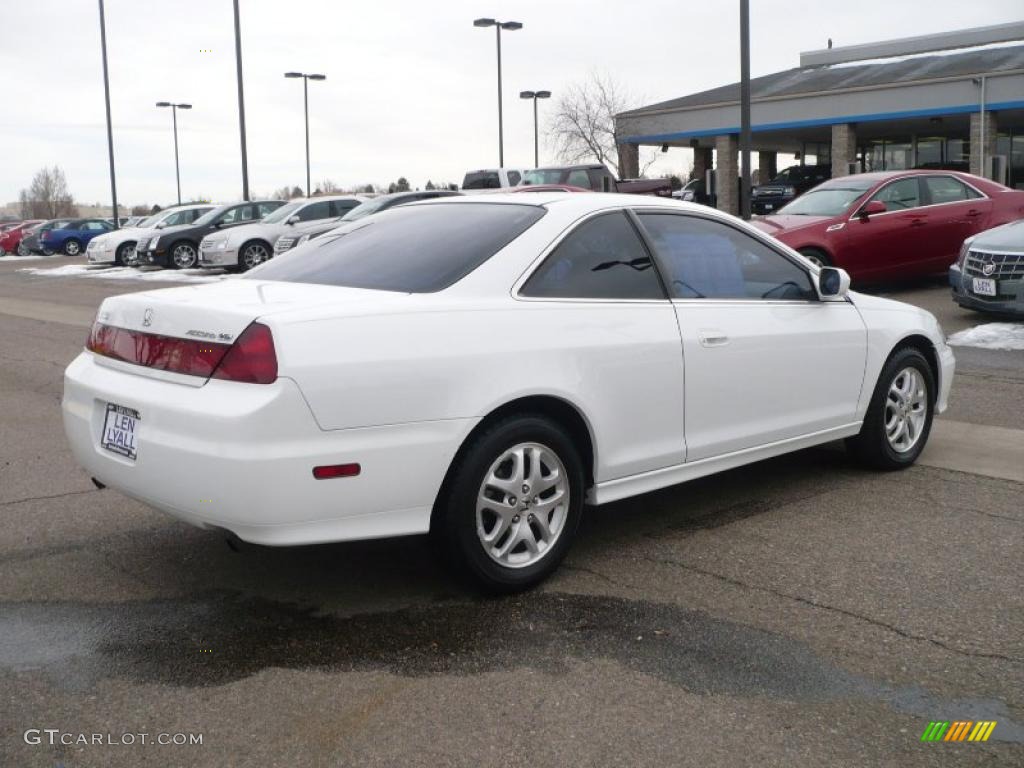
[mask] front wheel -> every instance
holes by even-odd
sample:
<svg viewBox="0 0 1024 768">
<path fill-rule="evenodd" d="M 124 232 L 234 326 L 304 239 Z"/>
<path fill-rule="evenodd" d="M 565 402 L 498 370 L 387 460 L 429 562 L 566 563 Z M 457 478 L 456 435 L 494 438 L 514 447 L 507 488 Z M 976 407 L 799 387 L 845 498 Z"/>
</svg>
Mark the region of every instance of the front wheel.
<svg viewBox="0 0 1024 768">
<path fill-rule="evenodd" d="M 266 245 L 260 242 L 252 242 L 245 245 L 242 249 L 239 255 L 239 265 L 242 271 L 246 271 L 255 267 L 264 262 L 270 258 L 270 252 Z"/>
<path fill-rule="evenodd" d="M 901 347 L 893 353 L 884 367 L 877 383 L 860 433 L 847 441 L 847 445 L 860 460 L 872 467 L 888 470 L 903 469 L 913 464 L 923 450 L 930 432 L 936 395 L 935 377 L 927 361 L 920 351 L 911 347 Z"/>
<path fill-rule="evenodd" d="M 24 257 L 31 255 L 30 249 L 22 242 L 21 244 L 20 242 L 17 250 L 17 254 Z"/>
<path fill-rule="evenodd" d="M 556 423 L 538 414 L 507 417 L 476 436 L 463 452 L 435 512 L 434 531 L 452 565 L 477 586 L 490 593 L 510 593 L 533 587 L 553 572 L 570 547 L 583 512 L 584 473 L 578 451 L 565 431 Z"/>
<path fill-rule="evenodd" d="M 115 265 L 129 265 L 135 258 L 135 243 L 130 242 L 120 245 L 115 253 Z"/>
<path fill-rule="evenodd" d="M 820 268 L 825 267 L 832 266 L 831 260 L 829 258 L 824 252 L 816 248 L 804 248 L 799 250 L 799 253 L 814 264 Z"/>
<path fill-rule="evenodd" d="M 197 264 L 198 255 L 194 246 L 188 242 L 179 242 L 172 247 L 169 262 L 170 266 L 175 269 L 188 269 L 193 267 Z"/>
</svg>

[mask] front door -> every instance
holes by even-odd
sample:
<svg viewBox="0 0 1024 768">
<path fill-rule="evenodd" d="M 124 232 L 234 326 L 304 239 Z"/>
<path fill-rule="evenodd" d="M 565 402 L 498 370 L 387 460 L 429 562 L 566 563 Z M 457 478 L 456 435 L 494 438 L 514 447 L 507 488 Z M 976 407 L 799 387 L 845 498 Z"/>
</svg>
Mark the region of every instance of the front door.
<svg viewBox="0 0 1024 768">
<path fill-rule="evenodd" d="M 684 424 L 688 462 L 713 457 L 827 430 L 853 423 L 862 385 L 866 353 L 866 329 L 855 307 L 847 301 L 820 301 L 806 268 L 762 240 L 718 219 L 689 214 L 644 212 L 638 215 L 656 250 L 673 301 L 682 338 L 685 365 Z"/>
<path fill-rule="evenodd" d="M 886 212 L 867 216 L 853 215 L 848 222 L 848 264 L 850 271 L 865 279 L 895 279 L 921 273 L 921 262 L 926 261 L 933 249 L 930 209 L 922 208 L 921 190 L 918 177 L 905 177 L 886 184 L 870 197 L 868 201 L 882 201 L 886 206 Z"/>
</svg>

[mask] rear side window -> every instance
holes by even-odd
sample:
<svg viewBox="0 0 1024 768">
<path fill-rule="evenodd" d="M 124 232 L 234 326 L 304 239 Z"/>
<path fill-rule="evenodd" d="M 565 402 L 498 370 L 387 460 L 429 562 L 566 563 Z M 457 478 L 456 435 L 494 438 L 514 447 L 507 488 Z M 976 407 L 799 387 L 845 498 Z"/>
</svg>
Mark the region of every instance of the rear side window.
<svg viewBox="0 0 1024 768">
<path fill-rule="evenodd" d="M 435 292 L 448 287 L 471 272 L 521 234 L 544 215 L 545 210 L 540 206 L 496 203 L 461 203 L 399 206 L 355 221 L 310 242 L 311 247 L 289 251 L 247 274 L 245 278 L 330 285 L 411 293 Z"/>
<path fill-rule="evenodd" d="M 508 181 L 510 186 L 516 186 L 520 183 L 521 177 L 520 172 L 512 170 L 514 171 L 508 171 L 507 175 Z"/>
<path fill-rule="evenodd" d="M 698 217 L 673 214 L 641 214 L 640 218 L 667 270 L 666 281 L 673 298 L 812 300 L 817 298 L 808 274 L 801 268 L 755 238 L 726 224 Z"/>
<path fill-rule="evenodd" d="M 535 271 L 521 289 L 520 294 L 529 297 L 594 299 L 664 299 L 664 293 L 650 257 L 632 226 L 621 211 L 598 216 L 582 223 L 561 242 Z"/>
<path fill-rule="evenodd" d="M 922 180 L 927 191 L 930 203 L 935 204 L 963 201 L 980 197 L 975 191 L 955 178 L 947 176 L 925 176 Z"/>
</svg>

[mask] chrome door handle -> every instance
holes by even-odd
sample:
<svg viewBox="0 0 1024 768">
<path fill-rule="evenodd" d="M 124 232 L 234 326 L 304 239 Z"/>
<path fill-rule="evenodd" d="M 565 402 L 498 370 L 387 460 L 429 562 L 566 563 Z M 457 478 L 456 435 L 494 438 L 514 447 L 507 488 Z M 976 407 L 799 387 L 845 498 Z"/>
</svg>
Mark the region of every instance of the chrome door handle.
<svg viewBox="0 0 1024 768">
<path fill-rule="evenodd" d="M 723 346 L 729 344 L 729 337 L 720 331 L 701 331 L 698 335 L 701 346 L 710 347 Z"/>
</svg>

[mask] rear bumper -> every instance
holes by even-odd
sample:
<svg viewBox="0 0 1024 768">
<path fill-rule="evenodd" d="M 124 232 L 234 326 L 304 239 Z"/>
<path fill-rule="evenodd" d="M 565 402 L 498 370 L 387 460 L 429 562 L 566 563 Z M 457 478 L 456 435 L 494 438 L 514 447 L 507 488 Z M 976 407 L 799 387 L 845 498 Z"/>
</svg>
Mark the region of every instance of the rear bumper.
<svg viewBox="0 0 1024 768">
<path fill-rule="evenodd" d="M 198 387 L 128 373 L 125 363 L 114 369 L 85 351 L 66 370 L 62 408 L 66 434 L 77 462 L 101 483 L 199 527 L 228 529 L 244 540 L 267 545 L 304 544 L 420 533 L 428 531 L 431 508 L 454 453 L 476 419 L 450 420 L 328 431 L 320 430 L 295 381 L 281 377 L 273 385 L 253 385 L 211 380 Z M 140 413 L 137 460 L 132 461 L 101 448 L 100 439 L 108 401 L 134 409 Z M 355 477 L 316 481 L 311 473 L 314 466 L 358 462 L 362 472 Z"/>
<path fill-rule="evenodd" d="M 999 290 L 1001 294 L 1012 288 L 1017 298 L 983 297 L 974 294 L 964 283 L 965 278 L 959 265 L 955 264 L 950 267 L 949 274 L 952 299 L 962 307 L 975 310 L 1003 314 L 1024 316 L 1024 280 L 1016 281 L 1001 281 Z"/>
</svg>

